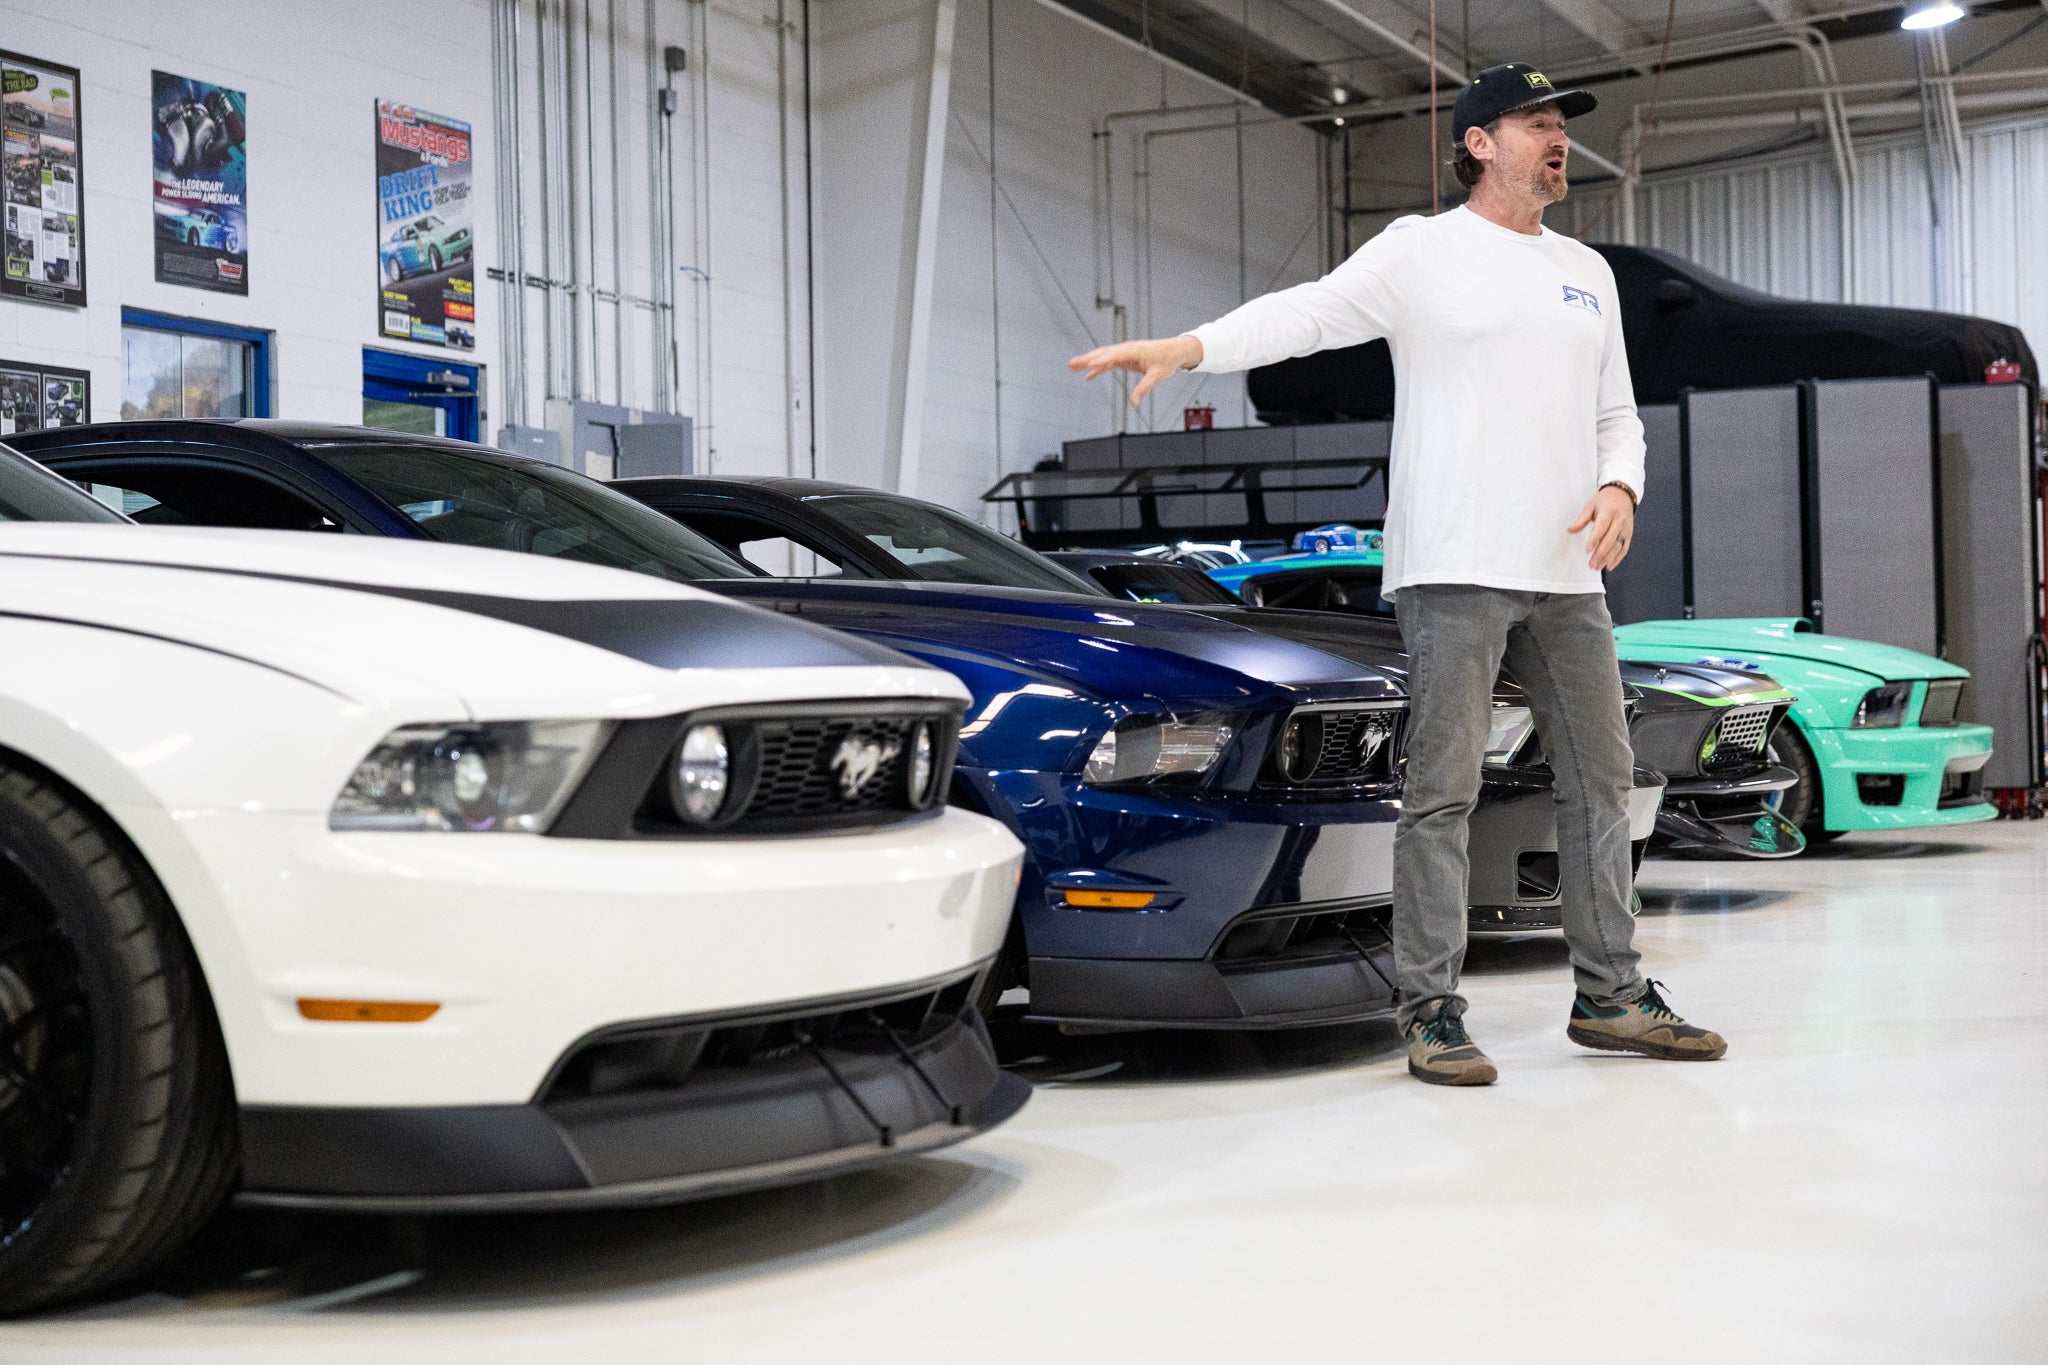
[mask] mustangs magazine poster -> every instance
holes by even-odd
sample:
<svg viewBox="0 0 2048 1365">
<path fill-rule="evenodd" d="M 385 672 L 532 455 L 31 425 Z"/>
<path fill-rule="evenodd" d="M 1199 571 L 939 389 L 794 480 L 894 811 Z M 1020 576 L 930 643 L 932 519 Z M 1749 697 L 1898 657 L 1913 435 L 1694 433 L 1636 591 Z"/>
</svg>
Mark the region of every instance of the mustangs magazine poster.
<svg viewBox="0 0 2048 1365">
<path fill-rule="evenodd" d="M 466 350 L 475 348 L 475 297 L 471 125 L 396 101 L 380 100 L 376 104 L 379 249 L 379 335 Z"/>
</svg>

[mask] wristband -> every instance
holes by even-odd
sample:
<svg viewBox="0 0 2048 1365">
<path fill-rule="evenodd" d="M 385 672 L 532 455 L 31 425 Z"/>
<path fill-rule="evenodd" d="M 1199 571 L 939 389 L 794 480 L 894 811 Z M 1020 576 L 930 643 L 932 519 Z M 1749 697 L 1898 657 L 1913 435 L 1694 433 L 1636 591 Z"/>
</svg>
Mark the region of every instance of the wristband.
<svg viewBox="0 0 2048 1365">
<path fill-rule="evenodd" d="M 1633 508 L 1639 505 L 1639 500 L 1633 489 L 1625 483 L 1620 481 L 1611 481 L 1600 486 L 1603 490 L 1610 487 L 1619 489 L 1629 496 Z"/>
</svg>

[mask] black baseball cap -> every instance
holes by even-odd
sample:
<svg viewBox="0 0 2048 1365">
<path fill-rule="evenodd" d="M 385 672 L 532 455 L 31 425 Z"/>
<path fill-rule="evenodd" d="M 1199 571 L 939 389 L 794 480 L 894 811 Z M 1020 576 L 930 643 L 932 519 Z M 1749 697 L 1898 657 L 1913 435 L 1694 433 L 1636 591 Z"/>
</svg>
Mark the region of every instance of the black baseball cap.
<svg viewBox="0 0 2048 1365">
<path fill-rule="evenodd" d="M 1468 128 L 1487 126 L 1506 113 L 1554 102 L 1567 119 L 1591 112 L 1598 104 L 1593 94 L 1580 89 L 1556 90 L 1546 75 L 1528 64 L 1511 62 L 1483 69 L 1459 95 L 1453 108 L 1452 141 L 1461 144 Z"/>
</svg>

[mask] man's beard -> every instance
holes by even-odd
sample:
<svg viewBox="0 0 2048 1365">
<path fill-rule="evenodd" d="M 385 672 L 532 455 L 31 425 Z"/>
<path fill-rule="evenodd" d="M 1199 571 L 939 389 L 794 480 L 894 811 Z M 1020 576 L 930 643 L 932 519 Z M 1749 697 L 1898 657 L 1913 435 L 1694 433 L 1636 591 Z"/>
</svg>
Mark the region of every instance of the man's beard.
<svg viewBox="0 0 2048 1365">
<path fill-rule="evenodd" d="M 1563 172 L 1551 173 L 1546 165 L 1539 162 L 1524 180 L 1525 189 L 1533 197 L 1548 205 L 1563 201 L 1568 195 L 1568 183 Z"/>
</svg>

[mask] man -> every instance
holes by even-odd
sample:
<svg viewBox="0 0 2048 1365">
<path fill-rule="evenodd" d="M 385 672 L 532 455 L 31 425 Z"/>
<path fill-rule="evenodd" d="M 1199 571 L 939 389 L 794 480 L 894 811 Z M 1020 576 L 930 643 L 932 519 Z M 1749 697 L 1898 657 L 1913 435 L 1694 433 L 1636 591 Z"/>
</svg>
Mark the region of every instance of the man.
<svg viewBox="0 0 2048 1365">
<path fill-rule="evenodd" d="M 1591 93 L 1555 90 L 1539 70 L 1515 62 L 1480 71 L 1453 108 L 1454 171 L 1471 192 L 1467 205 L 1439 216 L 1398 219 L 1325 278 L 1260 298 L 1184 336 L 1104 346 L 1069 362 L 1090 380 L 1112 368 L 1140 374 L 1131 402 L 1180 369 L 1222 373 L 1383 337 L 1390 342 L 1397 379 L 1384 580 L 1413 660 L 1406 787 L 1395 847 L 1393 930 L 1401 1022 L 1412 1075 L 1438 1085 L 1488 1085 L 1497 1070 L 1465 1032 L 1458 979 L 1465 951 L 1468 816 L 1479 794 L 1494 680 L 1504 659 L 1526 691 L 1555 780 L 1565 932 L 1577 984 L 1567 1035 L 1584 1046 L 1675 1060 L 1720 1058 L 1724 1040 L 1677 1017 L 1637 969 L 1626 805 L 1633 763 L 1602 576 L 1626 556 L 1644 476 L 1644 446 L 1624 350 L 1614 276 L 1598 253 L 1542 227 L 1543 209 L 1566 196 L 1567 119 L 1595 108 Z"/>
</svg>

